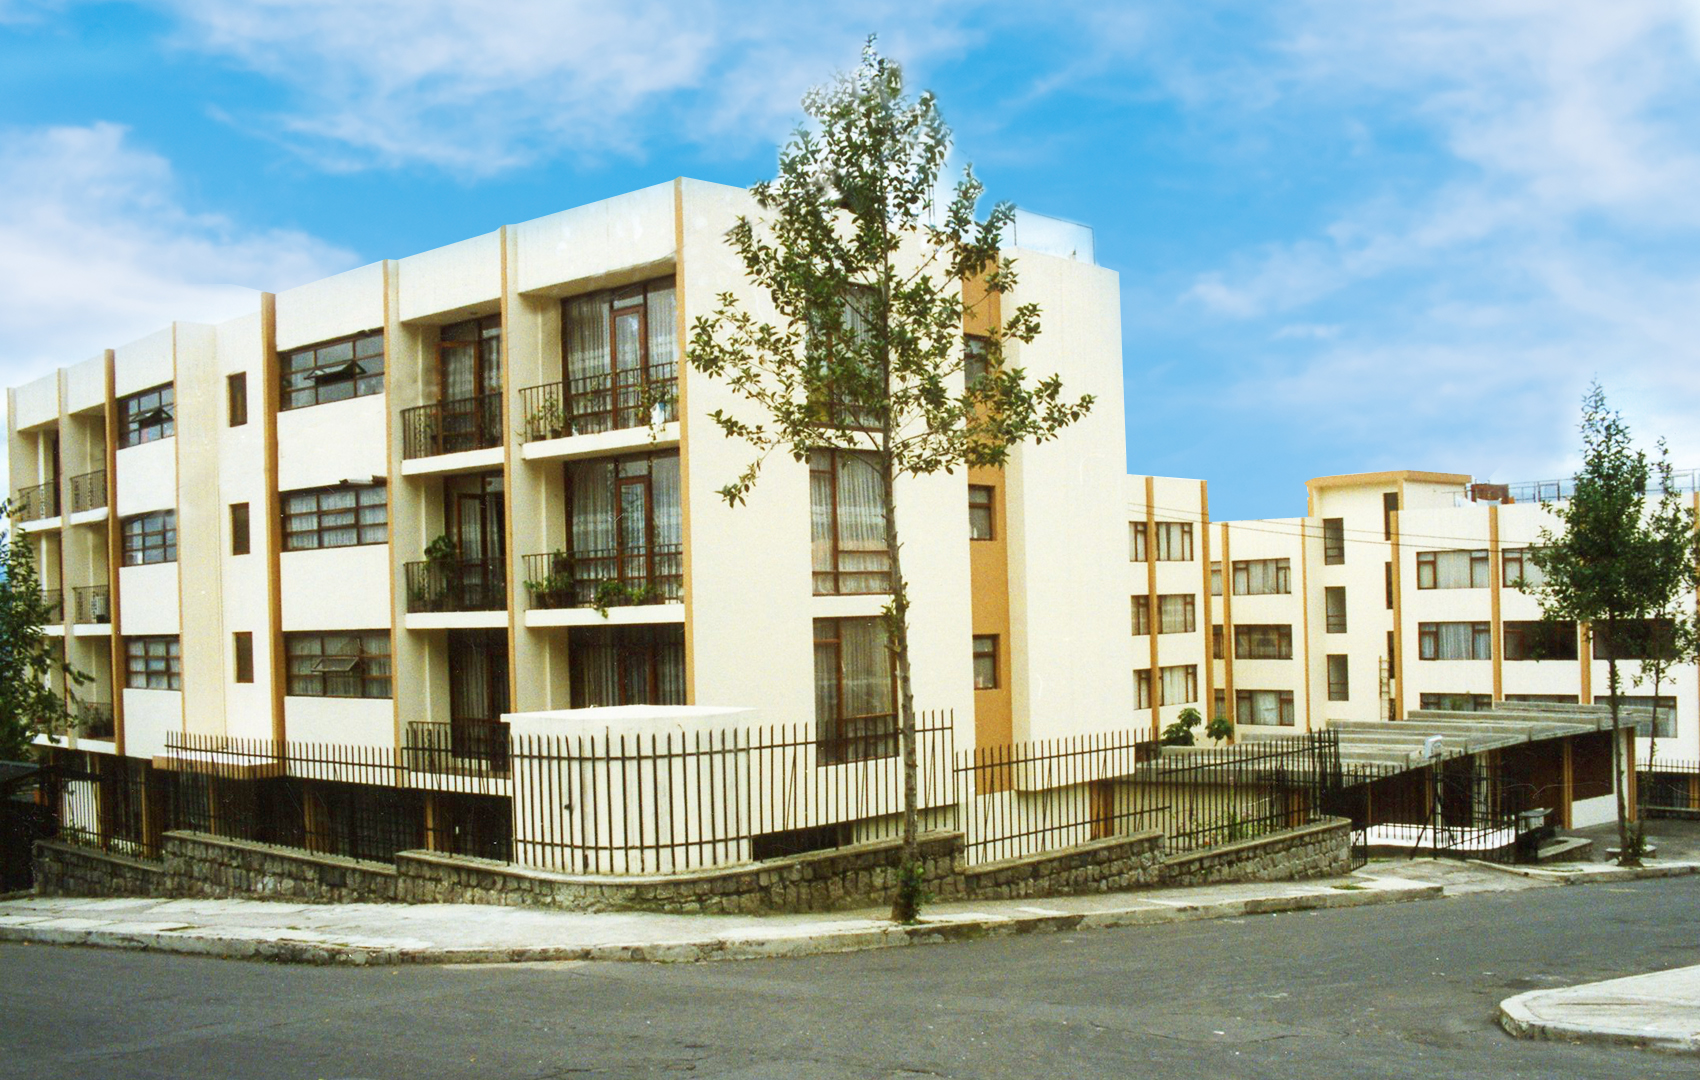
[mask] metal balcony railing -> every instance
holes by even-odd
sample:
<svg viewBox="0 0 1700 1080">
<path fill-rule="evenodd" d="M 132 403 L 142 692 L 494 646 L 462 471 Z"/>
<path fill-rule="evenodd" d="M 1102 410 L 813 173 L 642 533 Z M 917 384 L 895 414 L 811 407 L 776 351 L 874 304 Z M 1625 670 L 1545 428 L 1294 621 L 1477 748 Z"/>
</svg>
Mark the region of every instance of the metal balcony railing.
<svg viewBox="0 0 1700 1080">
<path fill-rule="evenodd" d="M 110 588 L 106 585 L 76 587 L 73 591 L 73 622 L 77 624 L 109 624 L 111 620 L 110 607 Z"/>
<path fill-rule="evenodd" d="M 479 719 L 442 722 L 411 722 L 407 725 L 403 753 L 403 765 L 411 771 L 444 774 L 473 775 L 507 775 L 509 771 L 509 727 L 499 721 Z"/>
<path fill-rule="evenodd" d="M 563 552 L 526 555 L 524 567 L 531 608 L 547 609 L 624 606 L 634 604 L 676 603 L 682 601 L 682 544 L 655 546 L 645 551 L 623 552 L 611 549 L 569 553 Z"/>
<path fill-rule="evenodd" d="M 533 441 L 640 427 L 677 420 L 677 367 L 673 362 L 640 369 L 610 372 L 521 389 L 520 402 L 523 413 L 522 440 Z"/>
<path fill-rule="evenodd" d="M 507 609 L 505 559 L 485 559 L 481 560 L 432 560 L 406 563 L 407 612 L 412 613 L 492 611 Z"/>
<path fill-rule="evenodd" d="M 115 729 L 113 706 L 111 702 L 88 701 L 78 700 L 72 702 L 71 712 L 75 720 L 78 734 L 81 738 L 104 739 L 113 738 Z"/>
<path fill-rule="evenodd" d="M 498 391 L 470 397 L 428 404 L 404 410 L 401 415 L 403 432 L 403 458 L 410 459 L 495 447 L 502 444 L 501 395 Z"/>
<path fill-rule="evenodd" d="M 71 509 L 73 513 L 107 507 L 106 471 L 102 469 L 70 477 L 71 501 Z"/>
<path fill-rule="evenodd" d="M 55 517 L 59 514 L 58 497 L 55 483 L 46 483 L 20 489 L 13 496 L 10 508 L 10 516 L 14 522 L 27 522 Z"/>
</svg>

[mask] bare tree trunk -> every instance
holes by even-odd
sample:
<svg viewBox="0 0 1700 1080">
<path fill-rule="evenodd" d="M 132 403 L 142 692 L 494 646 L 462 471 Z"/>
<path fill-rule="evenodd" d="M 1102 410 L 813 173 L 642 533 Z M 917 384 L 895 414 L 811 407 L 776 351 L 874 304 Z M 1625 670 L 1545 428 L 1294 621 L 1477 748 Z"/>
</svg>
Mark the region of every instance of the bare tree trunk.
<svg viewBox="0 0 1700 1080">
<path fill-rule="evenodd" d="M 903 776 L 903 824 L 897 887 L 893 899 L 892 920 L 901 923 L 912 923 L 919 915 L 921 896 L 921 878 L 918 836 L 917 738 L 911 678 L 907 615 L 907 590 L 901 570 L 900 544 L 896 525 L 891 462 L 888 454 L 885 460 L 886 485 L 887 549 L 891 566 L 893 600 L 888 622 L 896 677 Z"/>
<path fill-rule="evenodd" d="M 1641 863 L 1631 849 L 1627 810 L 1626 791 L 1628 780 L 1624 773 L 1625 760 L 1620 717 L 1618 662 L 1616 656 L 1617 641 L 1615 617 L 1608 619 L 1608 683 L 1612 728 L 1612 764 L 1619 849 L 1618 865 L 1623 866 L 1637 866 Z"/>
</svg>

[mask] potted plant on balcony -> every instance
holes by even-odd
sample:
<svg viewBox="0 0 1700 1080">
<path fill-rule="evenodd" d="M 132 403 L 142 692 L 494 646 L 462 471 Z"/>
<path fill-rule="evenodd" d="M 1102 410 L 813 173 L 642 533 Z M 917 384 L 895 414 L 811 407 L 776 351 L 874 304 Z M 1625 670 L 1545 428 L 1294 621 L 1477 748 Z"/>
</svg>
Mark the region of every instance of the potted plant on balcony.
<svg viewBox="0 0 1700 1080">
<path fill-rule="evenodd" d="M 547 556 L 547 572 L 539 579 L 527 580 L 524 584 L 532 598 L 534 606 L 545 608 L 558 608 L 571 606 L 575 592 L 576 574 L 572 556 L 558 549 Z"/>
<path fill-rule="evenodd" d="M 593 598 L 593 606 L 605 620 L 610 607 L 648 604 L 658 602 L 660 598 L 660 590 L 651 583 L 637 584 L 614 580 L 600 582 Z"/>
<path fill-rule="evenodd" d="M 448 611 L 447 605 L 457 588 L 461 567 L 458 543 L 446 533 L 431 540 L 424 549 L 424 565 L 426 572 L 419 581 L 410 582 L 409 591 L 410 606 L 418 604 L 418 611 Z"/>
<path fill-rule="evenodd" d="M 529 441 L 559 438 L 569 435 L 567 417 L 558 397 L 548 397 L 526 418 L 523 437 Z"/>
</svg>

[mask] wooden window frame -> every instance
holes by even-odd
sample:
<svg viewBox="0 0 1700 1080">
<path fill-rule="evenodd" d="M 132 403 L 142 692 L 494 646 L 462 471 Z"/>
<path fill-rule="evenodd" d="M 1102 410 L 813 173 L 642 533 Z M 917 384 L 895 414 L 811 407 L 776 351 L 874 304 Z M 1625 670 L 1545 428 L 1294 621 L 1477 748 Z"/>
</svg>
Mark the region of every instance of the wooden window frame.
<svg viewBox="0 0 1700 1080">
<path fill-rule="evenodd" d="M 1492 659 L 1492 635 L 1490 622 L 1471 620 L 1441 620 L 1429 622 L 1418 622 L 1418 661 L 1483 661 Z M 1439 655 L 1440 626 L 1451 623 L 1471 626 L 1472 655 L 1467 657 L 1443 657 Z M 1487 646 L 1484 650 L 1481 646 L 1485 639 Z"/>
<path fill-rule="evenodd" d="M 250 684 L 254 682 L 254 669 L 253 636 L 252 632 L 234 632 L 233 637 L 233 656 L 234 682 L 241 684 Z"/>
<path fill-rule="evenodd" d="M 383 329 L 373 329 L 312 344 L 279 351 L 280 412 L 379 394 L 385 391 L 387 343 Z M 321 391 L 323 387 L 349 385 L 349 393 L 326 397 Z M 336 353 L 347 345 L 348 356 L 326 355 Z M 369 348 L 376 341 L 376 352 L 361 352 L 362 348 Z"/>
<path fill-rule="evenodd" d="M 1231 566 L 1231 571 L 1233 595 L 1291 595 L 1291 559 L 1282 557 L 1251 560 L 1233 560 Z M 1276 586 L 1273 590 L 1250 591 L 1250 566 L 1255 563 L 1261 565 L 1275 563 L 1274 577 Z"/>
<path fill-rule="evenodd" d="M 1235 624 L 1234 629 L 1234 660 L 1289 660 L 1293 658 L 1293 636 L 1291 624 Z M 1274 631 L 1275 655 L 1263 655 L 1249 647 L 1258 635 L 1265 635 Z"/>
<path fill-rule="evenodd" d="M 246 371 L 227 375 L 227 427 L 245 426 L 248 421 L 248 404 Z"/>
<path fill-rule="evenodd" d="M 138 635 L 125 637 L 125 689 L 181 691 L 181 641 L 179 635 Z"/>
<path fill-rule="evenodd" d="M 1290 690 L 1235 689 L 1235 723 L 1247 726 L 1260 727 L 1296 727 L 1296 712 L 1294 692 Z M 1249 717 L 1255 715 L 1252 705 L 1256 694 L 1277 694 L 1277 725 L 1256 724 Z"/>
<path fill-rule="evenodd" d="M 1148 668 L 1142 668 L 1134 670 L 1135 687 L 1135 706 L 1137 710 L 1150 710 L 1155 691 L 1153 686 L 1152 669 Z"/>
<path fill-rule="evenodd" d="M 250 504 L 246 502 L 229 504 L 230 533 L 231 537 L 230 553 L 233 557 L 251 554 L 251 525 Z"/>
<path fill-rule="evenodd" d="M 1155 523 L 1156 561 L 1163 562 L 1192 562 L 1195 558 L 1193 522 L 1170 522 L 1160 521 Z M 1183 553 L 1177 556 L 1173 550 L 1176 544 L 1176 536 Z"/>
<path fill-rule="evenodd" d="M 889 712 L 854 716 L 845 716 L 845 671 L 842 624 L 851 619 L 877 621 L 876 617 L 855 617 L 819 618 L 813 620 L 813 655 L 818 666 L 822 646 L 830 650 L 837 687 L 835 695 L 839 715 L 831 718 L 832 732 L 827 733 L 820 717 L 816 715 L 817 741 L 821 749 L 821 765 L 895 756 L 898 752 L 898 720 L 899 704 L 896 672 L 889 648 L 884 651 L 887 667 Z M 873 730 L 846 735 L 846 725 L 859 728 L 865 725 Z M 874 725 L 883 725 L 884 730 L 876 729 Z M 812 675 L 818 680 L 818 670 Z"/>
<path fill-rule="evenodd" d="M 1136 595 L 1131 597 L 1132 617 L 1132 636 L 1148 636 L 1152 631 L 1152 627 L 1155 620 L 1153 598 L 1149 595 Z"/>
<path fill-rule="evenodd" d="M 177 544 L 176 511 L 172 509 L 138 514 L 122 519 L 122 565 L 126 567 L 176 562 L 178 557 Z"/>
<path fill-rule="evenodd" d="M 1426 710 L 1476 712 L 1486 712 L 1491 710 L 1492 694 L 1457 692 L 1424 692 L 1419 695 L 1419 708 Z M 1469 699 L 1470 708 L 1464 709 L 1456 708 L 1456 699 Z M 1455 699 L 1450 702 L 1446 699 Z"/>
<path fill-rule="evenodd" d="M 1324 565 L 1342 565 L 1345 561 L 1345 541 L 1344 518 L 1322 518 L 1322 537 L 1324 560 Z"/>
<path fill-rule="evenodd" d="M 174 384 L 169 382 L 119 398 L 117 404 L 119 415 L 119 448 L 127 448 L 175 436 L 175 413 Z"/>
<path fill-rule="evenodd" d="M 1349 621 L 1345 586 L 1324 586 L 1324 613 L 1326 634 L 1343 634 L 1348 632 Z M 1339 597 L 1339 611 L 1337 616 L 1331 605 L 1331 597 Z"/>
<path fill-rule="evenodd" d="M 866 460 L 872 468 L 872 452 L 839 448 L 820 447 L 811 452 L 809 463 L 811 500 L 814 487 L 814 476 L 825 475 L 831 490 L 830 520 L 830 569 L 814 569 L 811 562 L 813 595 L 884 595 L 892 592 L 889 552 L 860 551 L 853 554 L 865 556 L 882 555 L 883 569 L 849 570 L 843 568 L 845 552 L 842 546 L 840 522 L 841 500 L 839 486 L 839 456 L 846 455 Z M 846 577 L 868 579 L 883 577 L 883 587 L 846 590 L 843 585 Z M 814 454 L 826 454 L 826 468 L 817 468 Z M 822 590 L 823 578 L 830 581 L 830 589 Z"/>
<path fill-rule="evenodd" d="M 371 484 L 344 484 L 318 488 L 300 489 L 280 493 L 282 548 L 284 552 L 323 550 L 388 543 L 390 538 L 386 481 Z M 325 509 L 321 504 L 323 496 L 351 491 L 355 493 L 354 507 Z M 356 538 L 353 543 L 323 543 L 325 533 L 349 530 L 354 530 Z M 384 520 L 380 523 L 361 521 L 361 511 L 382 508 Z M 350 524 L 326 525 L 323 519 L 327 515 L 353 515 Z M 291 500 L 312 497 L 315 501 L 312 509 L 291 509 Z M 291 528 L 309 517 L 316 518 L 313 528 Z M 296 538 L 310 535 L 316 537 L 316 543 L 309 545 L 297 543 Z M 381 530 L 381 538 L 366 539 L 369 530 Z M 362 501 L 369 496 L 373 501 Z"/>
<path fill-rule="evenodd" d="M 1442 550 L 1418 551 L 1416 557 L 1416 585 L 1419 590 L 1481 588 L 1491 587 L 1493 570 L 1489 551 L 1485 549 L 1448 549 Z M 1440 556 L 1462 554 L 1469 553 L 1470 571 L 1470 584 L 1461 586 L 1440 586 L 1438 582 L 1438 562 Z M 1478 569 L 1482 580 L 1477 583 Z"/>
<path fill-rule="evenodd" d="M 1189 593 L 1180 594 L 1159 594 L 1154 605 L 1153 618 L 1158 634 L 1185 633 L 1193 633 L 1197 631 L 1196 614 L 1196 595 Z M 1183 626 L 1179 629 L 1165 629 L 1163 617 L 1163 601 L 1176 599 L 1181 598 L 1182 620 Z"/>
<path fill-rule="evenodd" d="M 1327 684 L 1327 697 L 1329 701 L 1350 701 L 1349 654 L 1327 654 L 1325 659 Z"/>
<path fill-rule="evenodd" d="M 1575 623 L 1561 620 L 1507 620 L 1502 623 L 1502 654 L 1505 661 L 1515 662 L 1551 660 L 1573 662 L 1580 659 L 1579 629 Z M 1547 652 L 1544 644 L 1553 640 L 1561 641 L 1561 647 L 1555 651 Z M 1536 630 L 1531 633 L 1530 628 L 1569 626 L 1568 636 L 1561 630 Z"/>
<path fill-rule="evenodd" d="M 995 690 L 1000 688 L 999 635 L 973 635 L 974 690 Z M 990 659 L 990 681 L 981 681 L 981 661 Z"/>
<path fill-rule="evenodd" d="M 982 541 L 996 540 L 997 536 L 995 517 L 995 487 L 990 485 L 968 484 L 968 502 L 971 540 Z M 984 527 L 980 529 L 977 512 L 983 513 Z"/>
<path fill-rule="evenodd" d="M 366 700 L 390 700 L 393 695 L 390 632 L 386 629 L 360 629 L 362 630 L 289 632 L 284 635 L 286 674 L 285 695 L 295 697 L 324 697 Z M 361 693 L 332 693 L 332 678 L 360 679 Z M 354 638 L 357 652 L 325 652 L 327 639 Z M 303 648 L 309 642 L 317 643 L 317 652 Z M 370 646 L 381 642 L 381 653 Z"/>
<path fill-rule="evenodd" d="M 1151 541 L 1145 521 L 1129 522 L 1129 562 L 1148 562 Z"/>
<path fill-rule="evenodd" d="M 1198 670 L 1195 664 L 1167 665 L 1159 667 L 1156 677 L 1153 681 L 1159 707 L 1177 705 L 1197 704 L 1198 700 Z M 1163 691 L 1166 673 L 1177 671 L 1183 672 L 1182 678 L 1184 701 L 1169 701 Z"/>
</svg>

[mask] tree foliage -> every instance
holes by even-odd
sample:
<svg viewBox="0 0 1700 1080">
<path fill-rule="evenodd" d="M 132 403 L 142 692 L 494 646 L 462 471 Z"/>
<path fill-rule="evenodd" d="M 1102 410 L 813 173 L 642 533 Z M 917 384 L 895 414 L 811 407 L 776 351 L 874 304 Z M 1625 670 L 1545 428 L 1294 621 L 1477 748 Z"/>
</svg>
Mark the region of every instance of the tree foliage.
<svg viewBox="0 0 1700 1080">
<path fill-rule="evenodd" d="M 806 95 L 802 104 L 812 124 L 798 129 L 781 152 L 777 176 L 750 188 L 759 213 L 739 218 L 726 237 L 767 305 L 758 313 L 729 291 L 719 295 L 717 311 L 694 321 L 686 355 L 695 370 L 727 383 L 752 408 L 746 416 L 717 410 L 709 414 L 726 436 L 749 443 L 751 464 L 720 492 L 732 506 L 742 503 L 775 453 L 804 463 L 814 449 L 833 447 L 866 450 L 884 481 L 886 539 L 893 581 L 888 620 L 905 770 L 905 867 L 917 858 L 914 711 L 909 677 L 908 604 L 893 494 L 895 479 L 1005 463 L 1013 444 L 1048 440 L 1091 409 L 1091 396 L 1068 400 L 1057 375 L 1030 381 L 1022 369 L 1006 362 L 1006 344 L 1033 342 L 1041 329 L 1038 305 L 1020 303 L 992 328 L 983 349 L 985 376 L 966 380 L 964 281 L 977 280 L 987 299 L 1008 294 L 1017 282 L 1015 262 L 1000 253 L 1001 238 L 1013 220 L 1013 207 L 1000 203 L 982 220 L 975 215 L 984 187 L 967 167 L 941 207 L 936 204 L 951 139 L 931 92 L 907 98 L 900 67 L 879 55 L 871 38 L 856 68 Z M 919 892 L 904 885 L 894 901 L 893 917 L 909 922 L 918 910 Z"/>
<path fill-rule="evenodd" d="M 43 633 L 43 626 L 51 621 L 51 610 L 42 590 L 30 543 L 18 541 L 9 530 L 0 534 L 0 632 L 0 760 L 21 760 L 29 753 L 33 736 L 52 730 L 62 730 L 70 717 L 64 698 L 50 687 L 50 675 L 56 670 L 62 670 L 67 684 L 76 685 L 89 677 L 64 666 L 59 646 Z M 7 515 L 7 504 L 0 501 L 0 518 Z"/>
<path fill-rule="evenodd" d="M 1619 413 L 1608 408 L 1602 387 L 1595 383 L 1584 397 L 1581 429 L 1583 459 L 1571 498 L 1550 508 L 1562 529 L 1541 529 L 1540 546 L 1530 551 L 1530 559 L 1542 572 L 1543 581 L 1522 587 L 1536 596 L 1547 619 L 1587 623 L 1593 635 L 1603 635 L 1607 659 L 1615 775 L 1621 775 L 1622 740 L 1619 702 L 1623 684 L 1618 655 L 1642 621 L 1685 611 L 1700 579 L 1694 513 L 1675 490 L 1665 445 L 1660 439 L 1655 458 L 1633 446 L 1630 429 Z M 1621 860 L 1633 863 L 1639 843 L 1628 822 L 1622 782 L 1616 786 Z M 1692 648 L 1693 634 L 1672 635 L 1653 650 L 1672 662 L 1682 660 L 1678 648 Z"/>
</svg>

